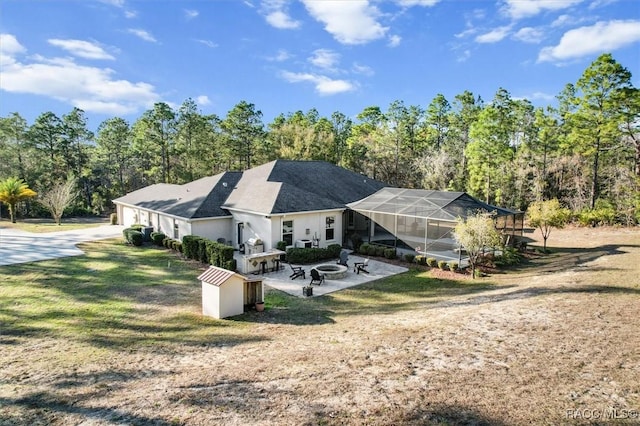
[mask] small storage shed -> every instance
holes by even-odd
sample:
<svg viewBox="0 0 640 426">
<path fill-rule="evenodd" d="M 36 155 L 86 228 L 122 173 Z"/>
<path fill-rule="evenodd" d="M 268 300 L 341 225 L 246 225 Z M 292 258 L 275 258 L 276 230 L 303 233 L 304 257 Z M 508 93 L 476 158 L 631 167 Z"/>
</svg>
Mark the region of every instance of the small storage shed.
<svg viewBox="0 0 640 426">
<path fill-rule="evenodd" d="M 203 315 L 219 319 L 242 314 L 247 306 L 253 306 L 256 302 L 264 300 L 264 293 L 262 281 L 253 280 L 249 280 L 245 277 L 232 271 L 210 265 L 208 270 L 201 274 L 198 278 L 201 282 L 202 286 L 202 303 Z"/>
</svg>

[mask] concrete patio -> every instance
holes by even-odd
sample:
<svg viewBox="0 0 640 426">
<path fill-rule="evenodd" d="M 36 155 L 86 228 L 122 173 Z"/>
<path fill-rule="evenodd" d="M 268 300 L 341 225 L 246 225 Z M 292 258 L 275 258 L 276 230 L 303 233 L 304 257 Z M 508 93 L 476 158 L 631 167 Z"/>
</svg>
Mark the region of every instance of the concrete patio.
<svg viewBox="0 0 640 426">
<path fill-rule="evenodd" d="M 354 271 L 354 263 L 359 262 L 364 262 L 365 258 L 360 256 L 350 255 L 348 261 L 349 268 L 345 277 L 340 279 L 327 279 L 320 285 L 313 284 L 313 296 L 319 296 L 390 276 L 405 272 L 409 269 L 406 268 L 371 259 L 369 260 L 367 268 L 368 273 L 360 272 L 359 274 Z M 302 265 L 294 264 L 294 266 L 302 266 L 306 273 L 306 279 L 301 277 L 294 279 L 289 278 L 292 273 L 289 264 L 284 263 L 284 269 L 274 272 L 268 272 L 264 274 L 249 274 L 247 278 L 259 278 L 263 279 L 263 283 L 268 286 L 282 291 L 298 297 L 304 297 L 302 288 L 310 284 L 311 280 L 310 270 L 318 265 L 323 264 L 331 263 L 335 264 L 336 260 L 329 260 L 321 263 L 306 265 Z"/>
</svg>

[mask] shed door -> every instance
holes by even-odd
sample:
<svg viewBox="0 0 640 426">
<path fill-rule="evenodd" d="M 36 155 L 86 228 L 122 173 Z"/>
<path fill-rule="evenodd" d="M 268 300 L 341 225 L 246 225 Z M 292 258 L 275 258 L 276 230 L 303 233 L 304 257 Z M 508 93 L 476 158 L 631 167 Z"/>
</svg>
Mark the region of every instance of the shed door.
<svg viewBox="0 0 640 426">
<path fill-rule="evenodd" d="M 258 280 L 254 281 L 244 281 L 244 302 L 245 306 L 253 306 L 256 302 L 261 301 L 262 293 L 262 281 Z"/>
</svg>

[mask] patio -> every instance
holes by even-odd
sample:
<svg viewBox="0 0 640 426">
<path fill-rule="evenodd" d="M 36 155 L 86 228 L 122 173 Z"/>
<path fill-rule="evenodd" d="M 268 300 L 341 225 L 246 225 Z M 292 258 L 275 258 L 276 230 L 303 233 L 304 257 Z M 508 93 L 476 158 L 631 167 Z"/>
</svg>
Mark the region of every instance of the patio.
<svg viewBox="0 0 640 426">
<path fill-rule="evenodd" d="M 325 278 L 323 285 L 313 285 L 313 296 L 319 296 L 390 276 L 404 272 L 408 270 L 407 268 L 394 265 L 370 259 L 367 268 L 368 273 L 360 272 L 358 275 L 354 270 L 354 264 L 357 262 L 364 262 L 365 258 L 360 256 L 350 255 L 348 259 L 348 263 L 349 267 L 345 277 L 338 280 Z M 335 259 L 315 264 L 304 265 L 294 264 L 294 266 L 301 266 L 306 272 L 306 279 L 301 277 L 294 279 L 289 279 L 292 271 L 288 264 L 284 263 L 284 268 L 274 272 L 268 272 L 264 274 L 249 274 L 248 278 L 261 277 L 265 285 L 298 297 L 304 297 L 302 288 L 311 282 L 310 270 L 318 265 L 330 263 L 335 263 Z"/>
</svg>

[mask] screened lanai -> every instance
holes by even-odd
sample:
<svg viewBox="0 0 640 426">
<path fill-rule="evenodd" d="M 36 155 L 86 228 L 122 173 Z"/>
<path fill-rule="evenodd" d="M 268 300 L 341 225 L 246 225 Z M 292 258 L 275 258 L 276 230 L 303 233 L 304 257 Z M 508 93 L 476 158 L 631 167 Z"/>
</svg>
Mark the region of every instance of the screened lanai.
<svg viewBox="0 0 640 426">
<path fill-rule="evenodd" d="M 505 236 L 505 243 L 511 243 L 516 236 L 522 236 L 524 213 L 486 204 L 463 192 L 458 192 L 394 188 L 384 188 L 362 200 L 346 205 L 351 209 L 369 218 L 376 226 L 371 227 L 365 241 L 380 243 L 394 246 L 402 252 L 412 252 L 441 260 L 458 260 L 462 267 L 466 263 L 464 253 L 455 241 L 452 234 L 458 219 L 480 212 L 490 212 L 495 218 L 497 227 Z"/>
</svg>

